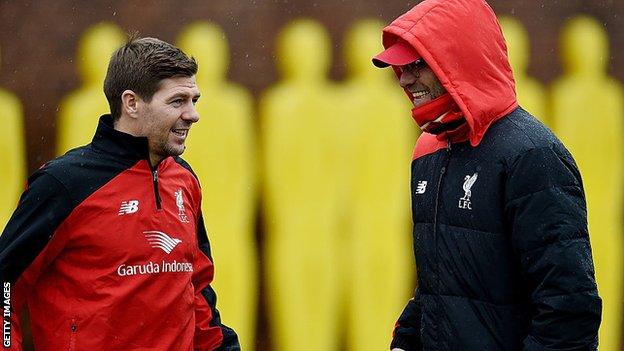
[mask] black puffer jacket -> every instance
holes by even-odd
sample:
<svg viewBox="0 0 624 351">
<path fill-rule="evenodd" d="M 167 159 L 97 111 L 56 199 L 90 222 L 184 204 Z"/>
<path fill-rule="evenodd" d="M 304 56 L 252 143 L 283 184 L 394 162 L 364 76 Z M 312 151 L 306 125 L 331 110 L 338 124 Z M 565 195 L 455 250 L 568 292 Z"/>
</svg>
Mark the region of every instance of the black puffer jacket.
<svg viewBox="0 0 624 351">
<path fill-rule="evenodd" d="M 418 271 L 418 287 L 415 299 L 410 301 L 398 322 L 392 346 L 413 350 L 596 350 L 601 303 L 597 293 L 587 228 L 585 200 L 580 176 L 572 158 L 559 141 L 540 122 L 519 108 L 494 124 L 476 148 L 467 143 L 454 144 L 414 159 L 412 166 L 412 192 L 414 227 L 414 246 Z"/>
<path fill-rule="evenodd" d="M 550 131 L 517 104 L 513 79 L 502 34 L 494 13 L 483 0 L 425 0 L 384 29 L 384 44 L 387 48 L 399 37 L 411 44 L 425 60 L 461 109 L 470 129 L 467 142 L 455 142 L 424 133 L 417 144 L 412 165 L 412 204 L 414 227 L 414 248 L 418 270 L 418 286 L 415 298 L 408 303 L 395 328 L 392 346 L 408 350 L 596 350 L 602 303 L 597 293 L 586 219 L 586 203 L 580 175 L 571 155 Z"/>
</svg>

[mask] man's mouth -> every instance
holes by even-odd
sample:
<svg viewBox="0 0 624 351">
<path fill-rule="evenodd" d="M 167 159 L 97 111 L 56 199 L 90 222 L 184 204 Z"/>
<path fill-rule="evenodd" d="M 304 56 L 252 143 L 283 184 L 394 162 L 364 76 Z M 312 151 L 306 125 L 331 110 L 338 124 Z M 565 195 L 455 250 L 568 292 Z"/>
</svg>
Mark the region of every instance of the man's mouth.
<svg viewBox="0 0 624 351">
<path fill-rule="evenodd" d="M 423 101 L 426 97 L 430 96 L 430 91 L 428 90 L 418 90 L 414 91 L 410 91 L 413 97 L 412 102 L 414 106 L 417 106 L 423 103 Z"/>
<path fill-rule="evenodd" d="M 430 92 L 426 90 L 419 90 L 421 91 L 412 92 L 413 95 L 415 99 L 421 99 L 430 94 Z"/>
<path fill-rule="evenodd" d="M 183 138 L 186 137 L 187 133 L 188 133 L 188 129 L 172 129 L 173 134 L 174 134 L 179 137 Z"/>
</svg>

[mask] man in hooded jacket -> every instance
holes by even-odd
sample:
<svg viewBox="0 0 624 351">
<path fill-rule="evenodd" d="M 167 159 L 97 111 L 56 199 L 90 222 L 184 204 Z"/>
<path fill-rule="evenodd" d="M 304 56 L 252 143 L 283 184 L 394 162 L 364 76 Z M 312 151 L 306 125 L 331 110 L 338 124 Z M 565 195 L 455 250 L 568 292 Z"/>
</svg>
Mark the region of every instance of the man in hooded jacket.
<svg viewBox="0 0 624 351">
<path fill-rule="evenodd" d="M 383 32 L 384 51 L 372 60 L 379 67 L 392 66 L 414 106 L 411 114 L 423 132 L 413 152 L 411 187 L 414 248 L 418 270 L 418 287 L 396 324 L 391 347 L 395 350 L 596 350 L 602 303 L 597 292 L 586 218 L 586 203 L 580 174 L 572 157 L 559 140 L 536 119 L 518 105 L 505 42 L 494 13 L 484 0 L 425 0 L 392 22 Z"/>
</svg>

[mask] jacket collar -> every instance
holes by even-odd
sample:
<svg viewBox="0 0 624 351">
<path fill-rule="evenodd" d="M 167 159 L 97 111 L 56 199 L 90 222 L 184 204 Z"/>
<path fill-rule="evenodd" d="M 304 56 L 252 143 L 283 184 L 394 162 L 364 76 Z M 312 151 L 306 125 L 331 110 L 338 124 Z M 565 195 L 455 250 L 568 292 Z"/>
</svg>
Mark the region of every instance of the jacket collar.
<svg viewBox="0 0 624 351">
<path fill-rule="evenodd" d="M 131 135 L 114 129 L 112 116 L 108 114 L 100 117 L 97 129 L 92 141 L 92 147 L 96 149 L 121 158 L 135 160 L 145 159 L 149 160 L 149 147 L 147 137 L 136 137 Z"/>
</svg>

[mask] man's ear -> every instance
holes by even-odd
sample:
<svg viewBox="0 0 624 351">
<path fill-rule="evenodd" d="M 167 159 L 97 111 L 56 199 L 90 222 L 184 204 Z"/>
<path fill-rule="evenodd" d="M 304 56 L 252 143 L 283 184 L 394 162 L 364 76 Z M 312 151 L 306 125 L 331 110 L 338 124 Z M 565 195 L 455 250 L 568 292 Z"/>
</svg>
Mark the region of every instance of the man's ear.
<svg viewBox="0 0 624 351">
<path fill-rule="evenodd" d="M 121 94 L 122 106 L 122 112 L 123 112 L 132 118 L 138 118 L 138 113 L 139 103 L 140 97 L 136 93 L 131 90 L 126 90 Z"/>
</svg>

